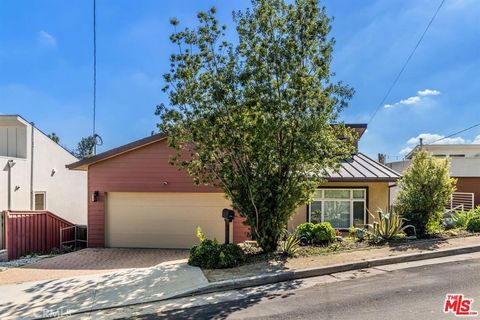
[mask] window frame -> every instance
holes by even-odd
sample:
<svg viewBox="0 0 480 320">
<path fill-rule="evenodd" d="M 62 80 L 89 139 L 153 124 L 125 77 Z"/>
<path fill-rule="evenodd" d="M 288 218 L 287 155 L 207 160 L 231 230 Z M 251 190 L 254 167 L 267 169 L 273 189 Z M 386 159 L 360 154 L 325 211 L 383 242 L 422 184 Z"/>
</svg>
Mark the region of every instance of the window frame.
<svg viewBox="0 0 480 320">
<path fill-rule="evenodd" d="M 37 211 L 46 211 L 47 209 L 47 204 L 46 191 L 35 191 L 34 194 L 33 205 L 34 203 L 34 210 Z M 43 195 L 43 209 L 36 209 L 36 198 L 35 200 L 36 195 Z"/>
<path fill-rule="evenodd" d="M 308 214 L 308 222 L 311 222 L 311 215 L 312 211 L 311 206 L 314 201 L 321 202 L 321 222 L 324 222 L 325 201 L 340 201 L 349 202 L 350 206 L 350 219 L 349 226 L 352 227 L 354 222 L 354 202 L 364 202 L 364 214 L 363 223 L 364 225 L 368 224 L 367 210 L 368 206 L 368 187 L 325 187 L 316 189 L 312 201 L 308 204 L 307 208 Z M 351 193 L 349 198 L 325 198 L 325 190 L 347 190 Z M 353 198 L 353 190 L 364 190 L 364 198 Z M 348 228 L 337 228 L 341 230 L 345 230 Z"/>
</svg>

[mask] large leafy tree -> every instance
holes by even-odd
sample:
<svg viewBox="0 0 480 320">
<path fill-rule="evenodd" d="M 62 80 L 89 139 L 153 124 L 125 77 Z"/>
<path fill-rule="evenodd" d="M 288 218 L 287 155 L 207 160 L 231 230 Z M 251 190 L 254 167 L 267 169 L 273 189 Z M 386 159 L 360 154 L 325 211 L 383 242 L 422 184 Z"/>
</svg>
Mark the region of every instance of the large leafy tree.
<svg viewBox="0 0 480 320">
<path fill-rule="evenodd" d="M 253 237 L 265 251 L 273 251 L 289 219 L 298 207 L 308 201 L 327 170 L 335 169 L 341 160 L 349 157 L 353 150 L 353 133 L 338 121 L 339 114 L 346 106 L 353 93 L 352 89 L 341 83 L 332 83 L 330 66 L 334 41 L 329 35 L 331 21 L 316 0 L 297 0 L 293 5 L 281 0 L 253 0 L 251 9 L 233 14 L 239 41 L 234 44 L 225 41 L 225 26 L 220 26 L 213 9 L 198 14 L 199 26 L 194 29 L 176 30 L 179 23 L 175 18 L 170 21 L 176 28 L 170 39 L 178 48 L 178 52 L 171 55 L 171 71 L 164 75 L 167 84 L 164 90 L 169 94 L 170 106 L 159 105 L 156 112 L 160 117 L 160 131 L 169 133 L 169 144 L 178 151 L 172 162 L 187 170 L 199 184 L 209 184 L 222 188 L 238 212 L 245 217 Z"/>
<path fill-rule="evenodd" d="M 445 206 L 455 189 L 456 179 L 449 177 L 450 159 L 437 159 L 424 150 L 421 150 L 414 155 L 411 165 L 405 171 L 402 178 L 398 182 L 399 191 L 395 200 L 395 207 L 409 222 L 415 226 L 417 235 L 421 237 L 425 235 L 427 231 L 427 226 L 430 221 L 435 220 L 440 213 L 445 210 Z"/>
</svg>

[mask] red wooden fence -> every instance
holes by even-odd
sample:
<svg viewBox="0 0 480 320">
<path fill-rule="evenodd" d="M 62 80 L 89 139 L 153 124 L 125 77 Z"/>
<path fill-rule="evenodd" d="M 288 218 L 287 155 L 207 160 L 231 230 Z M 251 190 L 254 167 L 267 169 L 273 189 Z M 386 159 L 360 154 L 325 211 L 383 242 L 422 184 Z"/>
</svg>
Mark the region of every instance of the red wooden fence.
<svg viewBox="0 0 480 320">
<path fill-rule="evenodd" d="M 34 253 L 48 253 L 54 248 L 60 248 L 60 229 L 66 227 L 73 226 L 73 224 L 47 211 L 3 211 L 4 231 L 4 242 L 8 255 L 8 260 L 16 259 L 27 254 Z M 71 232 L 64 232 L 62 236 L 64 240 L 71 240 L 74 236 L 74 232 L 71 228 Z"/>
</svg>

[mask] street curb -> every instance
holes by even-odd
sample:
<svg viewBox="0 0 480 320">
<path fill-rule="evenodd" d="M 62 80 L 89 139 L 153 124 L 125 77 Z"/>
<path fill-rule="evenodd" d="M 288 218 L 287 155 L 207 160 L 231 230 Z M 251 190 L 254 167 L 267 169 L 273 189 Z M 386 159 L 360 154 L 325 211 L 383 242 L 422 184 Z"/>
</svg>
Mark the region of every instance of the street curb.
<svg viewBox="0 0 480 320">
<path fill-rule="evenodd" d="M 113 306 L 94 308 L 87 310 L 74 312 L 70 315 L 77 315 L 119 308 L 158 302 L 165 302 L 176 299 L 190 297 L 198 295 L 216 292 L 222 292 L 231 290 L 270 284 L 287 281 L 320 276 L 336 273 L 385 265 L 424 260 L 456 255 L 466 254 L 476 252 L 480 252 L 480 245 L 474 245 L 447 249 L 443 249 L 427 252 L 408 254 L 391 257 L 373 259 L 364 261 L 344 264 L 340 264 L 322 267 L 302 269 L 271 274 L 266 274 L 262 275 L 210 283 L 206 286 L 166 298 L 127 304 L 119 306 Z"/>
<path fill-rule="evenodd" d="M 322 276 L 342 272 L 360 269 L 370 268 L 380 266 L 408 262 L 465 254 L 476 252 L 480 252 L 480 245 L 474 245 L 472 246 L 467 246 L 450 249 L 441 249 L 430 252 L 425 252 L 408 254 L 391 257 L 380 258 L 344 264 L 339 264 L 328 266 L 302 269 L 291 271 L 281 272 L 273 274 L 267 274 L 230 280 L 226 280 L 212 283 L 205 287 L 194 290 L 171 297 L 167 300 L 194 296 L 202 294 L 226 291 L 275 283 L 312 277 Z"/>
</svg>

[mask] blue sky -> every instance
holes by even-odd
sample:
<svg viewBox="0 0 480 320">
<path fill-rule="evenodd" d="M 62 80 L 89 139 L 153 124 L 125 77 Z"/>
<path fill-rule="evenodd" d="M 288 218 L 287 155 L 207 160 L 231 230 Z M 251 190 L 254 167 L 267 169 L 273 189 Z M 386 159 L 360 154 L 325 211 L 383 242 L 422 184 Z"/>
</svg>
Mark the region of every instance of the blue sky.
<svg viewBox="0 0 480 320">
<path fill-rule="evenodd" d="M 21 115 L 47 133 L 55 132 L 66 147 L 73 148 L 81 137 L 89 135 L 92 129 L 92 5 L 89 0 L 0 0 L 0 113 Z M 480 23 L 480 0 L 447 0 L 397 85 L 370 125 L 361 142 L 361 150 L 373 157 L 380 152 L 390 155 L 390 160 L 412 147 L 421 135 L 428 141 L 462 129 L 480 121 Z M 161 92 L 162 76 L 168 69 L 168 56 L 174 49 L 167 38 L 172 31 L 168 22 L 170 17 L 178 17 L 182 26 L 194 26 L 196 12 L 217 6 L 219 19 L 232 30 L 231 11 L 249 7 L 249 1 L 217 1 L 97 0 L 97 129 L 104 141 L 101 151 L 147 136 L 153 130 L 158 119 L 153 114 L 156 104 L 167 101 L 166 95 Z M 356 93 L 342 116 L 346 122 L 367 122 L 426 26 L 440 0 L 380 0 L 376 1 L 332 0 L 322 2 L 327 8 L 328 14 L 334 17 L 332 34 L 336 39 L 332 70 L 336 73 L 336 79 L 355 87 Z M 464 143 L 480 142 L 480 127 L 445 142 Z"/>
</svg>

